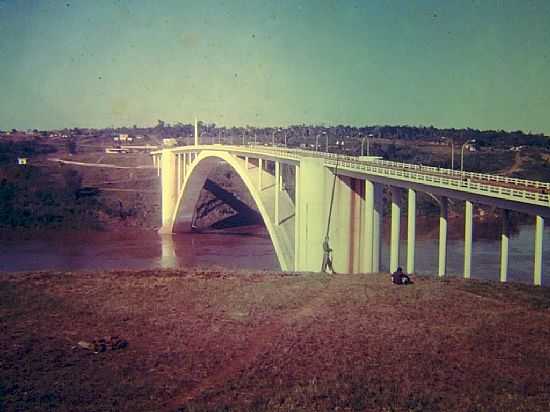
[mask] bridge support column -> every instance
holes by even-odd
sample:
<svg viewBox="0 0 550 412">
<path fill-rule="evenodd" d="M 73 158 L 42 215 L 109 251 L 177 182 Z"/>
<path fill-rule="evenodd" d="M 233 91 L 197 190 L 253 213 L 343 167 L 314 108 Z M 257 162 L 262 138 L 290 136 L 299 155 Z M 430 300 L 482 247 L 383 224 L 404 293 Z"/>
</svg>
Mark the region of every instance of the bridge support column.
<svg viewBox="0 0 550 412">
<path fill-rule="evenodd" d="M 473 203 L 469 201 L 465 201 L 465 222 L 464 255 L 464 278 L 470 278 L 471 276 L 472 251 L 473 247 Z"/>
<path fill-rule="evenodd" d="M 372 259 L 372 268 L 373 272 L 379 272 L 380 270 L 381 243 L 382 241 L 381 225 L 383 214 L 383 187 L 379 184 L 375 184 L 374 191 L 374 202 L 373 225 L 373 236 Z"/>
<path fill-rule="evenodd" d="M 330 228 L 330 244 L 333 250 L 333 262 L 335 271 L 341 273 L 358 273 L 360 265 L 361 246 L 360 242 L 361 236 L 361 228 L 363 225 L 361 212 L 363 200 L 362 196 L 363 192 L 362 181 L 355 178 L 344 176 L 337 176 L 336 180 L 333 209 L 332 212 L 332 222 Z M 335 175 L 330 174 L 331 182 Z"/>
<path fill-rule="evenodd" d="M 390 261 L 390 272 L 392 273 L 396 271 L 399 265 L 399 255 L 400 233 L 401 202 L 400 195 L 400 189 L 396 187 L 391 187 L 391 218 Z"/>
<path fill-rule="evenodd" d="M 415 248 L 416 226 L 416 191 L 413 189 L 408 189 L 408 210 L 407 247 L 407 267 L 406 269 L 407 273 L 415 273 Z"/>
<path fill-rule="evenodd" d="M 187 178 L 187 153 L 184 152 L 183 155 L 183 177 L 184 183 Z"/>
<path fill-rule="evenodd" d="M 301 203 L 301 168 L 299 164 L 295 166 L 294 199 L 294 211 L 295 215 L 294 224 L 294 271 L 302 270 L 300 264 L 300 256 L 301 246 L 299 241 L 301 232 L 301 207 L 299 206 Z"/>
<path fill-rule="evenodd" d="M 325 189 L 332 186 L 328 172 L 324 166 L 322 160 L 314 158 L 303 158 L 297 171 L 296 206 L 297 217 L 296 222 L 295 242 L 297 251 L 295 255 L 295 268 L 299 271 L 320 272 L 323 256 L 323 250 L 322 246 L 325 235 L 330 194 Z"/>
<path fill-rule="evenodd" d="M 261 158 L 258 158 L 258 190 L 261 191 L 262 191 L 262 181 L 263 167 L 263 163 Z"/>
<path fill-rule="evenodd" d="M 447 246 L 447 229 L 448 207 L 448 201 L 447 197 L 440 197 L 440 216 L 439 221 L 440 225 L 439 242 L 439 249 L 438 272 L 438 276 L 443 277 L 446 273 L 446 268 Z"/>
<path fill-rule="evenodd" d="M 275 201 L 274 210 L 274 219 L 275 225 L 279 225 L 280 219 L 279 201 L 280 195 L 280 163 L 279 161 L 275 161 L 275 198 L 274 203 Z"/>
<path fill-rule="evenodd" d="M 170 151 L 164 151 L 161 158 L 162 165 L 161 170 L 161 178 L 162 194 L 161 198 L 162 206 L 162 226 L 159 231 L 161 233 L 172 233 L 171 220 L 177 200 L 177 196 L 178 192 L 176 176 L 176 155 Z"/>
<path fill-rule="evenodd" d="M 542 258 L 543 254 L 543 242 L 544 222 L 544 218 L 541 216 L 536 216 L 535 237 L 535 248 L 534 271 L 534 283 L 537 287 L 542 285 L 543 266 Z"/>
<path fill-rule="evenodd" d="M 382 214 L 382 185 L 365 179 L 365 186 L 364 195 L 365 199 L 364 206 L 364 210 L 362 222 L 363 233 L 361 251 L 362 258 L 361 271 L 368 272 L 380 272 L 380 266 L 381 237 L 380 230 Z"/>
<path fill-rule="evenodd" d="M 509 253 L 509 210 L 503 210 L 502 223 L 501 242 L 500 265 L 500 282 L 506 282 L 508 273 Z"/>
<path fill-rule="evenodd" d="M 182 160 L 183 155 L 181 154 L 177 154 L 177 160 L 178 158 L 177 165 L 177 188 L 178 194 L 179 194 L 183 186 L 184 177 L 183 174 L 183 158 Z"/>
</svg>

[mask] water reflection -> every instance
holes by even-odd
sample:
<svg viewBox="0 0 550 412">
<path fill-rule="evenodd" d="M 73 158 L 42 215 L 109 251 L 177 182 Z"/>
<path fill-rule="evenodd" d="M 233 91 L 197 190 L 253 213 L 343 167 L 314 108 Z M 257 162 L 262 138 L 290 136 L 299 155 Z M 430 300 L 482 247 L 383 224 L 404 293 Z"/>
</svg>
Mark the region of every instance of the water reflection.
<svg viewBox="0 0 550 412">
<path fill-rule="evenodd" d="M 270 238 L 263 226 L 249 226 L 230 230 L 188 234 L 166 235 L 160 236 L 154 232 L 104 233 L 63 233 L 45 234 L 30 239 L 0 240 L 0 271 L 63 270 L 62 271 L 173 268 L 185 268 L 216 265 L 230 269 L 280 270 Z M 486 279 L 498 280 L 500 254 L 499 225 L 475 225 L 472 266 L 472 277 Z M 532 283 L 534 240 L 534 225 L 517 226 L 517 233 L 510 238 L 509 280 Z M 438 247 L 438 228 L 437 219 L 419 219 L 416 247 L 416 268 L 418 273 L 434 275 L 437 271 Z M 448 258 L 448 275 L 463 276 L 463 223 L 459 218 L 449 223 Z M 543 283 L 550 284 L 550 226 L 545 230 Z M 387 271 L 389 264 L 389 223 L 386 221 L 382 246 L 382 269 Z M 406 231 L 401 234 L 400 265 L 406 267 Z M 407 227 L 404 221 L 402 227 Z"/>
</svg>

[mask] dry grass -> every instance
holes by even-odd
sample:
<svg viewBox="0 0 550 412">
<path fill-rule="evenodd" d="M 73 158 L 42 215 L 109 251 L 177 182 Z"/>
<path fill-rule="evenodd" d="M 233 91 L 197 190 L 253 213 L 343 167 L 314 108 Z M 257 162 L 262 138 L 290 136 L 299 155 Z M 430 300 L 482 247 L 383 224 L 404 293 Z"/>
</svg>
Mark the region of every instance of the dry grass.
<svg viewBox="0 0 550 412">
<path fill-rule="evenodd" d="M 409 287 L 393 286 L 386 275 L 299 275 L 228 273 L 216 269 L 191 273 L 183 271 L 5 274 L 0 279 L 0 410 L 126 410 L 131 411 L 176 410 L 190 411 L 223 410 L 292 411 L 297 410 L 450 411 L 550 411 L 550 333 L 549 292 L 529 286 L 487 284 L 456 279 L 441 281 L 421 277 Z M 75 348 L 76 342 L 115 334 L 130 341 L 127 349 L 97 354 Z"/>
</svg>

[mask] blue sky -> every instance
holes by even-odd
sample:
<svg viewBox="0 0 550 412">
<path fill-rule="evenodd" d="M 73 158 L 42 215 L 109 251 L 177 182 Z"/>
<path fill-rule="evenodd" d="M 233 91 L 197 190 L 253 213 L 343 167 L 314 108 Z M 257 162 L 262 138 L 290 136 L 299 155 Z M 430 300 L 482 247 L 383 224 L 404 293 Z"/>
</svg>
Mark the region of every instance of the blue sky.
<svg viewBox="0 0 550 412">
<path fill-rule="evenodd" d="M 402 124 L 532 131 L 550 135 L 550 0 L 407 0 L 319 1 L 164 0 L 154 1 L 136 0 L 0 0 L 0 129 L 17 128 L 100 127 L 115 125 L 153 125 L 157 120 L 190 122 L 195 117 L 222 125 L 282 125 L 302 123 L 331 124 Z"/>
</svg>

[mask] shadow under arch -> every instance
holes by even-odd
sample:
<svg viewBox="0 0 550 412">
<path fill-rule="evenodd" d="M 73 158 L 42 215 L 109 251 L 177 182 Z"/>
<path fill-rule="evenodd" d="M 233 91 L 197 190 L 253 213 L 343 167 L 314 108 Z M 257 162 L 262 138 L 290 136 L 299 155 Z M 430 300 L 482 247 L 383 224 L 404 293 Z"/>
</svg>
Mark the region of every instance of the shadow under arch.
<svg viewBox="0 0 550 412">
<path fill-rule="evenodd" d="M 201 191 L 211 171 L 221 164 L 229 165 L 237 174 L 242 180 L 257 207 L 261 217 L 267 229 L 276 253 L 278 261 L 283 271 L 292 270 L 292 265 L 291 256 L 287 256 L 283 250 L 293 250 L 293 248 L 283 247 L 284 238 L 278 234 L 263 202 L 259 191 L 253 183 L 247 170 L 245 170 L 244 161 L 226 152 L 218 151 L 202 151 L 193 161 L 188 167 L 188 176 L 178 196 L 171 221 L 170 228 L 172 232 L 188 232 L 192 231 L 193 216 Z"/>
</svg>

